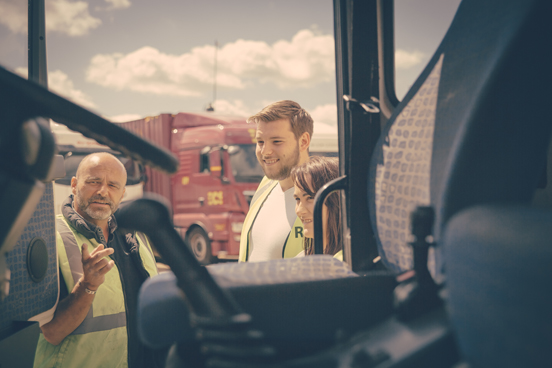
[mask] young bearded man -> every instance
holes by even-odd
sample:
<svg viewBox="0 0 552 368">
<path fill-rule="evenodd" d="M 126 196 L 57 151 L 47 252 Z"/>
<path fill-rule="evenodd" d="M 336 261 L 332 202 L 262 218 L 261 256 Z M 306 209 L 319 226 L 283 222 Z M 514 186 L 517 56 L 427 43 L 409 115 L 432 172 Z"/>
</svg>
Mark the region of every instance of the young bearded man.
<svg viewBox="0 0 552 368">
<path fill-rule="evenodd" d="M 258 113 L 250 117 L 248 122 L 257 124 L 256 139 L 257 143 L 256 152 L 257 158 L 265 174 L 251 202 L 249 211 L 244 221 L 241 237 L 239 258 L 241 262 L 249 261 L 254 262 L 294 257 L 302 251 L 303 241 L 302 224 L 295 212 L 295 200 L 293 196 L 293 183 L 290 176 L 291 169 L 309 160 L 309 146 L 313 131 L 313 119 L 297 102 L 286 100 L 268 105 Z"/>
</svg>

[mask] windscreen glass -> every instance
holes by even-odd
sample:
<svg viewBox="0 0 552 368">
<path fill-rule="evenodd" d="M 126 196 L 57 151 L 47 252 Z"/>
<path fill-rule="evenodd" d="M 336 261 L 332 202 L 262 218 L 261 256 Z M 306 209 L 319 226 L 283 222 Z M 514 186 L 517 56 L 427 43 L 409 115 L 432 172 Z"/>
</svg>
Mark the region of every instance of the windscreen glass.
<svg viewBox="0 0 552 368">
<path fill-rule="evenodd" d="M 237 183 L 238 182 L 261 182 L 264 173 L 256 157 L 255 150 L 257 145 L 251 144 L 245 144 L 243 145 L 233 145 L 228 148 L 228 152 L 230 157 L 230 162 L 232 173 Z"/>
<path fill-rule="evenodd" d="M 447 1 L 437 0 L 409 0 L 407 1 L 394 1 L 395 75 L 395 83 L 396 97 L 401 100 L 421 73 L 442 40 L 452 21 L 461 0 L 451 0 Z"/>
</svg>

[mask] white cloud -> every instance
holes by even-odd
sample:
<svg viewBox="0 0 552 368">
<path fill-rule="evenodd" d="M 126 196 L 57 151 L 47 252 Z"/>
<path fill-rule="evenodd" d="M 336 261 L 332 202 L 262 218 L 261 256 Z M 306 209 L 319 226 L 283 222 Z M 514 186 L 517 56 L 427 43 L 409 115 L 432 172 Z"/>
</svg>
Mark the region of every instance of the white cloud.
<svg viewBox="0 0 552 368">
<path fill-rule="evenodd" d="M 314 122 L 313 131 L 313 136 L 315 139 L 323 135 L 325 136 L 330 135 L 335 135 L 337 138 L 338 130 L 337 125 L 331 125 L 323 123 L 318 122 Z"/>
<path fill-rule="evenodd" d="M 337 124 L 337 108 L 336 104 L 326 104 L 324 105 L 320 105 L 315 107 L 310 113 L 315 123 L 322 123 L 334 126 L 338 125 Z"/>
<path fill-rule="evenodd" d="M 104 0 L 110 5 L 109 9 L 122 9 L 130 7 L 131 4 L 129 0 Z"/>
<path fill-rule="evenodd" d="M 425 55 L 422 51 L 415 51 L 409 52 L 401 49 L 397 49 L 395 53 L 395 65 L 396 69 L 408 69 L 421 63 Z"/>
<path fill-rule="evenodd" d="M 74 84 L 65 73 L 59 70 L 48 72 L 48 89 L 77 104 L 89 109 L 93 109 L 97 107 L 90 97 L 80 90 L 74 88 Z M 15 71 L 26 79 L 28 75 L 28 69 L 24 67 L 18 67 Z"/>
<path fill-rule="evenodd" d="M 223 71 L 241 77 L 242 80 L 251 81 L 255 80 L 273 83 L 284 89 L 294 87 L 311 87 L 319 83 L 330 81 L 334 78 L 334 43 L 333 36 L 316 34 L 313 30 L 301 30 L 289 41 L 283 39 L 269 46 L 266 42 L 240 40 L 226 45 L 220 50 L 219 63 Z"/>
<path fill-rule="evenodd" d="M 152 47 L 144 47 L 126 55 L 118 53 L 109 55 L 100 54 L 93 57 L 86 73 L 87 81 L 117 90 L 128 90 L 163 95 L 186 96 L 195 96 L 200 95 L 199 89 L 207 90 L 204 88 L 212 82 L 212 70 L 209 75 L 207 68 L 203 68 L 201 64 L 203 60 L 201 50 L 196 49 L 192 50 L 192 54 L 186 54 L 178 56 L 164 54 Z M 223 84 L 222 80 L 219 85 Z"/>
<path fill-rule="evenodd" d="M 136 120 L 143 118 L 143 116 L 138 114 L 122 114 L 118 115 L 109 117 L 104 117 L 108 120 L 112 122 L 124 122 Z"/>
<path fill-rule="evenodd" d="M 0 0 L 0 23 L 4 25 L 14 33 L 27 33 L 27 2 L 18 0 Z"/>
<path fill-rule="evenodd" d="M 50 2 L 46 2 L 46 29 L 49 31 L 56 31 L 61 33 L 65 33 L 71 36 L 79 36 L 87 34 L 92 29 L 96 28 L 101 24 L 101 20 L 90 15 L 88 9 L 88 3 L 83 1 L 54 0 Z"/>
<path fill-rule="evenodd" d="M 256 112 L 246 106 L 243 100 L 236 100 L 238 99 L 230 101 L 226 100 L 217 100 L 214 105 L 215 109 L 215 114 L 241 116 L 246 118 L 252 115 Z M 129 113 L 127 114 L 123 114 L 112 116 L 105 116 L 103 117 L 112 122 L 124 122 L 136 120 L 144 118 L 146 116 L 138 114 Z"/>
<path fill-rule="evenodd" d="M 46 31 L 50 31 L 62 33 L 72 36 L 79 36 L 87 34 L 90 30 L 96 28 L 101 24 L 101 20 L 90 15 L 87 2 L 83 1 L 57 0 L 50 0 L 45 2 Z M 13 33 L 27 33 L 27 2 L 19 0 L 0 0 L 0 22 L 9 28 Z"/>
<path fill-rule="evenodd" d="M 69 79 L 68 75 L 59 70 L 48 73 L 49 88 L 53 91 L 82 106 L 88 108 L 96 108 L 96 105 L 92 101 L 89 96 L 80 90 L 74 88 L 73 82 Z"/>
<path fill-rule="evenodd" d="M 303 87 L 311 87 L 319 83 L 330 81 L 334 78 L 334 50 L 333 35 L 320 35 L 311 30 L 301 30 L 290 41 L 281 40 L 271 45 L 261 41 L 239 40 L 222 46 L 217 52 L 217 88 L 242 89 L 255 84 L 264 83 L 273 83 L 284 89 Z M 214 71 L 214 61 L 215 45 L 205 45 L 193 48 L 190 52 L 180 55 L 166 54 L 152 47 L 146 46 L 128 54 L 100 54 L 93 57 L 87 71 L 87 80 L 105 87 L 120 90 L 126 90 L 163 95 L 186 96 L 197 96 L 212 90 Z"/>
<path fill-rule="evenodd" d="M 216 114 L 231 115 L 242 116 L 246 118 L 256 113 L 246 106 L 242 100 L 235 100 L 231 101 L 225 100 L 217 100 L 214 105 L 215 111 Z"/>
</svg>

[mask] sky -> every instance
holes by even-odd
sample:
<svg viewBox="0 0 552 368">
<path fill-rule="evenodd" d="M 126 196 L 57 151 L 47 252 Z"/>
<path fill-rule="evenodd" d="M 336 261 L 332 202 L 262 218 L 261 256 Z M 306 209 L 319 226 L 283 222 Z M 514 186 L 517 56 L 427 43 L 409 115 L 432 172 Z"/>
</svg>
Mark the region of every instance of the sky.
<svg viewBox="0 0 552 368">
<path fill-rule="evenodd" d="M 199 112 L 213 102 L 216 113 L 249 116 L 257 112 L 269 103 L 284 99 L 296 100 L 311 114 L 315 121 L 335 126 L 337 121 L 332 0 L 88 0 L 46 0 L 46 39 L 49 89 L 112 121 L 126 121 L 162 113 Z M 396 89 L 398 98 L 402 98 L 431 57 L 445 33 L 458 6 L 459 0 L 395 0 Z M 27 0 L 0 0 L 0 65 L 25 76 L 27 69 Z M 216 79 L 216 100 L 213 92 Z"/>
</svg>

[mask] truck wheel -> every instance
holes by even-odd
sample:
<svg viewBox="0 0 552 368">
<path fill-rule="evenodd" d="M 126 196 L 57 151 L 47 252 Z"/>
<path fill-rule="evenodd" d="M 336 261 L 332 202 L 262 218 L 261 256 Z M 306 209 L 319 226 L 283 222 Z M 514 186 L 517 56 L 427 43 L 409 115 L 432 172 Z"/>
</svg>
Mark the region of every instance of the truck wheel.
<svg viewBox="0 0 552 368">
<path fill-rule="evenodd" d="M 207 235 L 201 228 L 197 227 L 192 229 L 188 235 L 188 244 L 190 247 L 196 258 L 201 264 L 206 265 L 214 262 L 215 257 L 212 254 L 211 245 Z"/>
</svg>

